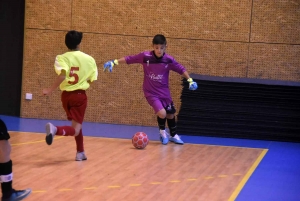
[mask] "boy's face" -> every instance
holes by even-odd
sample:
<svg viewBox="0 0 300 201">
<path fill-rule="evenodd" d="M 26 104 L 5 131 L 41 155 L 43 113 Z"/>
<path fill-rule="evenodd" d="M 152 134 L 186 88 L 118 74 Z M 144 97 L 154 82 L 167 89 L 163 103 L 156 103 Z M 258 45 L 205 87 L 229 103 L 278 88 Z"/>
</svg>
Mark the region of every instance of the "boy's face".
<svg viewBox="0 0 300 201">
<path fill-rule="evenodd" d="M 158 44 L 153 44 L 154 52 L 157 57 L 162 57 L 166 49 L 167 45 L 165 43 L 164 45 Z"/>
</svg>

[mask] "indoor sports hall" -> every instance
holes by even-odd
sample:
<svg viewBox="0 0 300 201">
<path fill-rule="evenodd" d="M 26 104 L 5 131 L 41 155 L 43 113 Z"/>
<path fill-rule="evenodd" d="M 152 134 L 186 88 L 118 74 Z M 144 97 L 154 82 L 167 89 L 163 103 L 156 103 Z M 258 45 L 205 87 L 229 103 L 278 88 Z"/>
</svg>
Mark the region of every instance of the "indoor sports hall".
<svg viewBox="0 0 300 201">
<path fill-rule="evenodd" d="M 161 145 L 157 132 L 157 128 L 153 127 L 132 126 L 94 123 L 84 123 L 83 128 L 87 134 L 84 138 L 86 147 L 87 161 L 74 162 L 75 152 L 74 138 L 66 137 L 56 137 L 50 147 L 45 142 L 44 126 L 49 120 L 21 118 L 0 115 L 0 118 L 8 122 L 8 128 L 11 132 L 12 155 L 14 175 L 14 184 L 17 188 L 32 187 L 32 194 L 25 200 L 77 200 L 102 201 L 129 200 L 178 200 L 182 201 L 191 200 L 234 200 L 241 201 L 264 200 L 280 201 L 284 200 L 295 201 L 299 200 L 299 162 L 300 147 L 299 143 L 257 140 L 194 136 L 185 135 L 181 138 L 185 141 L 184 145 L 169 144 L 165 146 Z M 147 147 L 141 150 L 135 149 L 131 143 L 131 138 L 134 132 L 142 131 L 148 134 L 150 141 Z M 53 121 L 58 125 L 64 125 L 67 121 Z"/>
<path fill-rule="evenodd" d="M 32 192 L 25 200 L 32 201 L 139 201 L 300 201 L 300 0 L 272 1 L 250 0 L 172 0 L 125 0 L 17 0 L 12 1 L 0 1 L 0 117 L 7 125 L 10 136 L 9 141 L 12 147 L 11 158 L 13 165 L 13 189 L 31 188 Z M 50 122 L 57 126 L 71 125 L 67 118 L 61 102 L 61 91 L 58 87 L 46 96 L 43 90 L 51 85 L 58 77 L 55 70 L 56 57 L 67 52 L 65 36 L 70 29 L 84 33 L 79 50 L 94 58 L 98 72 L 97 78 L 86 91 L 88 102 L 82 126 L 85 153 L 88 160 L 75 161 L 76 147 L 74 137 L 55 135 L 51 146 L 45 143 L 46 134 L 45 125 Z M 175 108 L 177 134 L 184 140 L 184 145 L 172 143 L 162 145 L 156 115 L 144 96 L 143 89 L 144 70 L 141 64 L 119 64 L 114 66 L 112 72 L 104 72 L 104 64 L 126 56 L 153 50 L 153 38 L 157 33 L 166 36 L 166 53 L 173 56 L 189 73 L 198 88 L 191 91 L 188 81 L 173 70 L 169 75 L 169 86 Z M 136 149 L 132 143 L 132 136 L 138 132 L 144 132 L 149 137 L 149 144 L 143 149 Z M 152 74 L 155 79 L 161 75 Z"/>
</svg>

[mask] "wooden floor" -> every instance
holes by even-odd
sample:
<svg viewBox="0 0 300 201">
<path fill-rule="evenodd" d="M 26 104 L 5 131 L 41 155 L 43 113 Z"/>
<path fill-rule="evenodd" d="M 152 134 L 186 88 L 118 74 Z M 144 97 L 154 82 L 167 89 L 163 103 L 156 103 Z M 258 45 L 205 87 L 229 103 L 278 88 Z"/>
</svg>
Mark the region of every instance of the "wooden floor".
<svg viewBox="0 0 300 201">
<path fill-rule="evenodd" d="M 192 144 L 178 145 L 171 143 L 165 146 L 156 141 L 150 141 L 149 145 L 143 150 L 138 150 L 133 147 L 129 139 L 117 139 L 94 137 L 84 137 L 85 143 L 85 149 L 88 160 L 81 162 L 75 161 L 75 141 L 73 137 L 56 137 L 51 147 L 44 142 L 45 134 L 10 132 L 11 137 L 14 180 L 13 187 L 19 189 L 30 187 L 34 192 L 25 200 L 32 201 L 67 201 L 71 200 L 82 201 L 134 201 L 138 200 L 151 201 L 217 201 L 234 200 L 237 195 L 260 161 L 266 153 L 266 149 L 260 149 Z"/>
</svg>

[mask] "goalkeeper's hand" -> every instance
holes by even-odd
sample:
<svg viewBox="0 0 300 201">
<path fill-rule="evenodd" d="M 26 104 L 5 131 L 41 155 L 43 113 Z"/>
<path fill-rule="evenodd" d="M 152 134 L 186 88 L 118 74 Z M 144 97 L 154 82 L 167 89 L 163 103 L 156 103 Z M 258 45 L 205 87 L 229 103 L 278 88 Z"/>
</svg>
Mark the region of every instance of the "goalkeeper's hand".
<svg viewBox="0 0 300 201">
<path fill-rule="evenodd" d="M 105 72 L 107 70 L 110 72 L 112 72 L 112 70 L 114 66 L 119 64 L 117 59 L 109 61 L 104 64 L 104 68 L 103 71 Z"/>
<path fill-rule="evenodd" d="M 197 83 L 192 80 L 194 79 L 190 78 L 187 80 L 189 83 L 189 90 L 196 90 L 198 87 Z"/>
</svg>

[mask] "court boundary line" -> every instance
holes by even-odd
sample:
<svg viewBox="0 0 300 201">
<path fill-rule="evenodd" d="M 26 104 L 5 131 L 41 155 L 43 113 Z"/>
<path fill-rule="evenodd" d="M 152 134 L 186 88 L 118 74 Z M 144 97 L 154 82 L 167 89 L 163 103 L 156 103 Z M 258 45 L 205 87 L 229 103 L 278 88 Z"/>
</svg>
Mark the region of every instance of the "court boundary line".
<svg viewBox="0 0 300 201">
<path fill-rule="evenodd" d="M 264 157 L 268 151 L 268 149 L 263 149 L 263 150 L 259 156 L 256 160 L 252 165 L 248 171 L 242 179 L 228 200 L 229 201 L 234 201 L 237 197 L 245 185 L 246 183 L 249 179 L 257 167 Z"/>
<path fill-rule="evenodd" d="M 11 143 L 11 146 L 17 146 L 29 144 L 33 144 L 43 142 L 45 142 L 45 140 L 39 140 L 37 141 L 32 141 L 17 143 Z M 45 134 L 43 133 L 26 132 L 12 131 L 11 131 L 8 132 L 22 133 L 35 134 Z M 58 136 L 54 137 L 55 141 L 56 140 L 66 137 L 67 136 Z"/>
<path fill-rule="evenodd" d="M 233 146 L 216 145 L 202 144 L 197 144 L 187 143 L 185 144 L 198 145 L 212 146 L 227 147 L 237 148 L 256 149 L 261 149 L 262 151 L 258 157 L 254 162 L 242 179 L 237 186 L 233 192 L 228 200 L 229 201 L 234 201 L 237 197 L 257 167 L 264 157 L 268 151 L 268 149 L 260 148 L 241 147 Z M 32 144 L 36 143 L 45 142 L 45 140 L 40 140 L 36 141 L 32 141 L 20 143 L 18 143 L 10 144 L 13 146 L 23 145 L 28 144 Z M 111 139 L 126 140 L 131 140 L 127 138 L 113 138 L 97 136 L 85 136 L 83 137 L 93 138 L 97 138 L 108 139 L 113 140 Z M 13 131 L 9 131 L 12 132 L 21 133 L 34 134 L 39 134 L 37 135 L 44 134 L 45 133 L 31 132 L 27 132 Z M 61 139 L 69 136 L 56 136 L 55 139 Z M 71 190 L 73 189 L 69 189 L 67 190 Z M 235 174 L 231 175 L 234 176 Z M 41 191 L 45 192 L 44 190 Z M 220 176 L 221 175 L 217 176 L 220 177 Z"/>
</svg>

